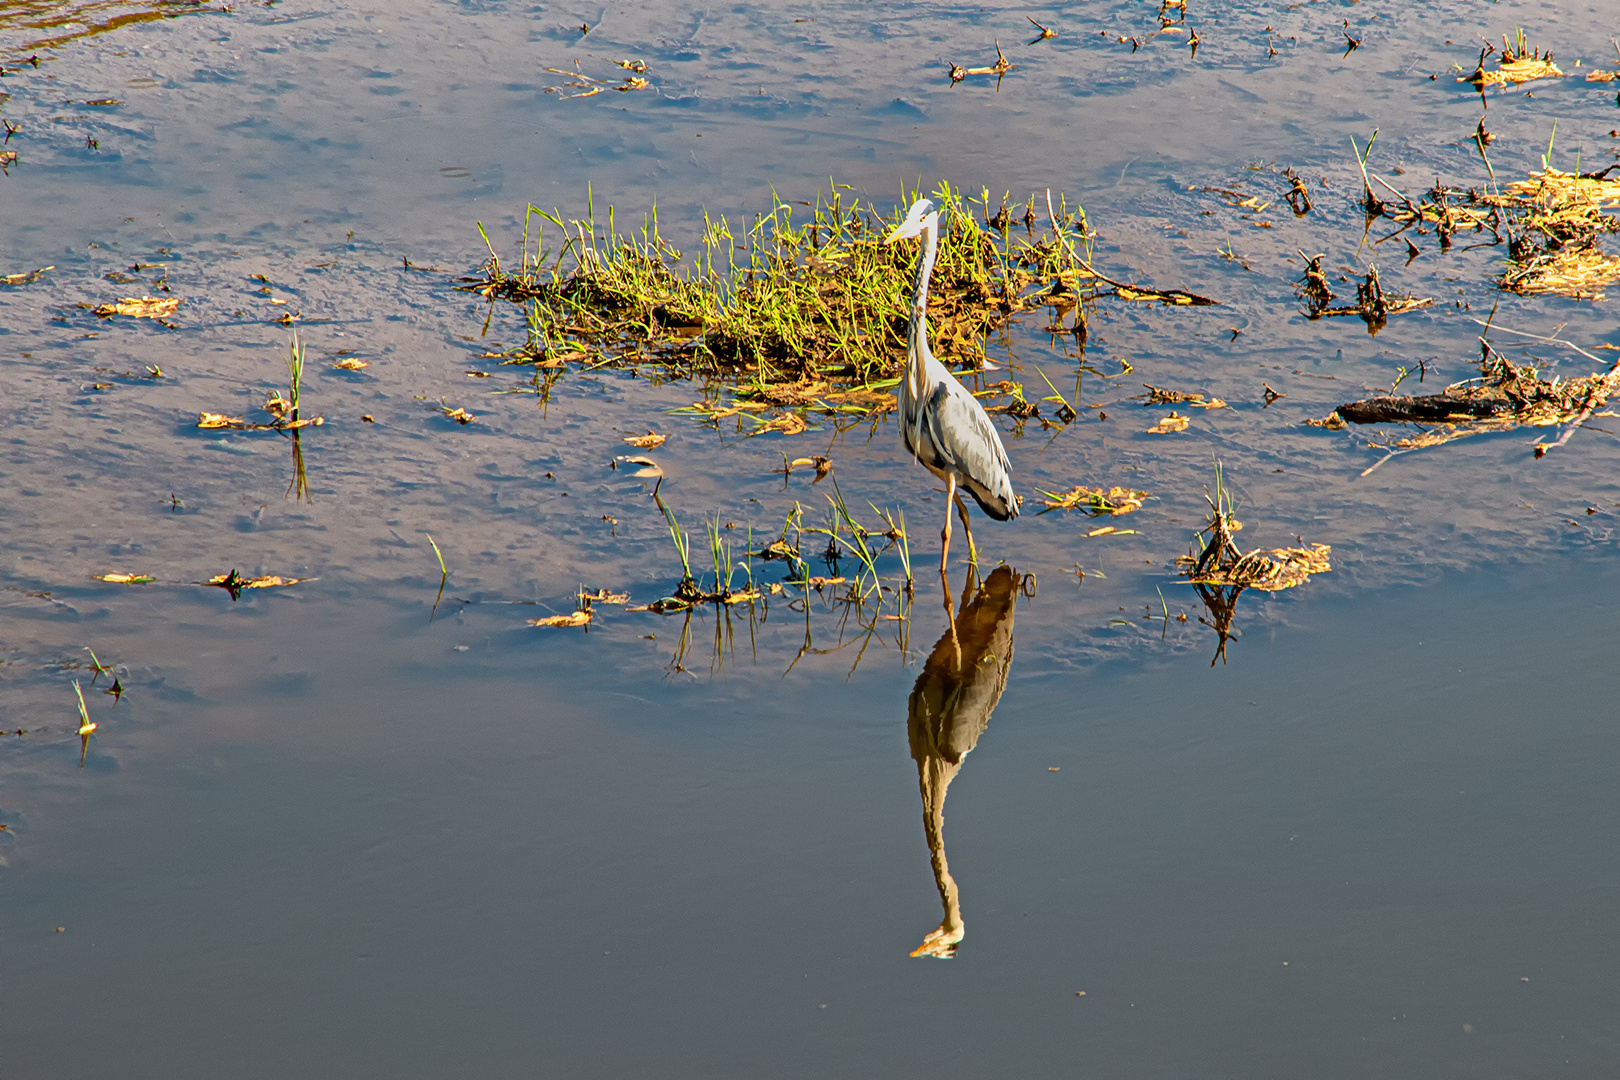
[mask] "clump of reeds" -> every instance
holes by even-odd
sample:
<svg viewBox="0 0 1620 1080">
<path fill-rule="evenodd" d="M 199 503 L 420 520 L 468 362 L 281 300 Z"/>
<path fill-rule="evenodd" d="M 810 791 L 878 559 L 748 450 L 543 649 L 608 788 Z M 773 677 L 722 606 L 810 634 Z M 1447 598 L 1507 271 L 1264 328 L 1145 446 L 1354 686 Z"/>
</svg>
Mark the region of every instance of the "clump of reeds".
<svg viewBox="0 0 1620 1080">
<path fill-rule="evenodd" d="M 628 234 L 620 231 L 612 207 L 603 226 L 592 208 L 585 219 L 571 220 L 530 207 L 525 221 L 523 254 L 515 271 L 504 266 L 493 250 L 481 277 L 465 279 L 471 291 L 528 305 L 530 337 L 511 362 L 542 362 L 559 357 L 599 354 L 611 360 L 714 372 L 766 385 L 832 378 L 862 386 L 896 371 L 904 355 L 915 245 L 882 243 L 900 215 L 849 198 L 835 185 L 829 197 L 817 199 L 806 216 L 780 198 L 745 228 L 705 215 L 697 255 L 690 261 L 664 238 L 655 210 Z M 1089 239 L 1082 211 L 1072 216 L 1066 204 L 1050 213 L 1054 229 L 1037 229 L 1031 212 L 1023 238 L 995 226 L 988 191 L 973 199 L 944 184 L 932 196 L 941 209 L 940 247 L 931 283 L 930 319 L 934 349 L 947 362 L 975 364 L 982 358 L 982 339 L 1014 314 L 1043 301 L 1023 295 L 1029 285 L 1086 278 L 1085 262 L 1062 232 Z M 561 234 L 548 249 L 544 234 L 547 223 Z"/>
<path fill-rule="evenodd" d="M 1550 77 L 1562 77 L 1565 73 L 1555 65 L 1551 50 L 1544 52 L 1529 46 L 1525 32 L 1518 28 L 1512 42 L 1504 32 L 1497 67 L 1493 70 L 1485 70 L 1484 61 L 1494 47 L 1488 44 L 1482 50 L 1475 70 L 1457 81 L 1474 83 L 1481 90 L 1489 86 L 1505 86 Z"/>
<path fill-rule="evenodd" d="M 1620 205 L 1620 180 L 1608 176 L 1619 165 L 1588 173 L 1560 171 L 1546 162 L 1551 153 L 1550 146 L 1541 171 L 1530 173 L 1526 180 L 1511 182 L 1501 195 L 1489 197 L 1491 204 L 1504 208 L 1514 226 L 1509 241 L 1509 265 L 1500 282 L 1502 288 L 1523 294 L 1553 293 L 1583 299 L 1603 299 L 1603 289 L 1620 279 L 1620 259 L 1603 252 L 1598 245 L 1598 236 L 1620 230 L 1620 220 L 1605 211 Z"/>
<path fill-rule="evenodd" d="M 1199 553 L 1180 557 L 1177 562 L 1192 583 L 1205 586 L 1247 588 L 1275 591 L 1294 587 L 1308 581 L 1311 575 L 1331 571 L 1330 546 L 1323 544 L 1241 552 L 1232 536 L 1242 526 L 1232 516 L 1230 496 L 1224 486 L 1223 469 L 1217 464 L 1215 492 L 1205 492 L 1211 511 L 1210 523 L 1198 534 L 1204 541 Z"/>
</svg>

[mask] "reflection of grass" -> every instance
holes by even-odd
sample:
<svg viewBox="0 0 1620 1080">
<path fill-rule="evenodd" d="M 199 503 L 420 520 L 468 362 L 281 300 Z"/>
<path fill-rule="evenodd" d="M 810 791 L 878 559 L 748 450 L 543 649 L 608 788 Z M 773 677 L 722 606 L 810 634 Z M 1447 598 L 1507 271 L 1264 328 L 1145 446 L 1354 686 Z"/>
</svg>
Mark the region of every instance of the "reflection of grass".
<svg viewBox="0 0 1620 1080">
<path fill-rule="evenodd" d="M 866 384 L 895 368 L 905 348 L 910 280 L 917 257 L 915 245 L 882 243 L 899 217 L 847 198 L 837 185 L 796 223 L 797 208 L 778 199 L 746 229 L 705 216 L 699 250 L 691 263 L 663 237 L 655 211 L 631 234 L 620 233 L 611 207 L 603 230 L 591 207 L 585 220 L 570 220 L 529 207 L 519 268 L 509 273 L 494 253 L 471 290 L 527 304 L 532 338 L 513 360 L 533 362 L 630 347 L 640 365 L 649 362 L 644 347 L 669 350 L 665 363 L 725 371 L 767 384 L 830 377 Z M 1005 208 L 993 214 L 988 191 L 973 199 L 946 184 L 932 196 L 941 209 L 941 238 L 931 289 L 935 349 L 947 360 L 974 362 L 983 356 L 982 339 L 1018 311 L 1037 305 L 1020 294 L 1030 284 L 1065 281 L 1072 286 L 1084 277 L 1080 257 L 1068 242 L 1028 214 L 1024 236 L 1015 235 Z M 1083 212 L 1064 205 L 1052 214 L 1067 233 L 1089 238 Z M 545 223 L 562 232 L 555 251 L 543 247 Z"/>
</svg>

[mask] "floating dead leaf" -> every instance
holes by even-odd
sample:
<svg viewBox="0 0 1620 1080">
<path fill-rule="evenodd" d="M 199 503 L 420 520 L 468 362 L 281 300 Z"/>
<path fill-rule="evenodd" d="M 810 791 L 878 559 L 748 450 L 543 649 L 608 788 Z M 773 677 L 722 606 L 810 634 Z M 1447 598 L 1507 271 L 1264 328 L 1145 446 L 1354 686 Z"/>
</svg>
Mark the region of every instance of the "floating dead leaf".
<svg viewBox="0 0 1620 1080">
<path fill-rule="evenodd" d="M 832 585 L 845 583 L 847 579 L 842 576 L 813 576 L 808 578 L 807 583 L 809 587 L 820 590 L 827 586 Z"/>
<path fill-rule="evenodd" d="M 785 539 L 778 539 L 765 547 L 757 554 L 763 559 L 767 560 L 780 559 L 794 561 L 801 559 L 800 551 L 795 547 L 787 543 Z"/>
<path fill-rule="evenodd" d="M 1102 526 L 1091 530 L 1083 534 L 1083 538 L 1088 538 L 1112 535 L 1133 535 L 1137 534 L 1137 530 L 1131 530 L 1121 529 L 1111 526 Z"/>
<path fill-rule="evenodd" d="M 652 459 L 640 456 L 621 456 L 615 459 L 633 465 L 642 466 L 637 471 L 631 474 L 634 478 L 661 478 L 665 475 L 661 467 Z"/>
<path fill-rule="evenodd" d="M 312 580 L 269 575 L 247 578 L 239 577 L 234 570 L 227 574 L 216 575 L 206 580 L 202 584 L 229 588 L 233 586 L 238 589 L 257 589 L 289 586 Z"/>
<path fill-rule="evenodd" d="M 1147 433 L 1164 434 L 1184 431 L 1189 425 L 1189 419 L 1180 415 L 1173 410 L 1168 416 L 1146 430 Z"/>
<path fill-rule="evenodd" d="M 632 72 L 640 74 L 645 73 L 648 69 L 648 64 L 644 61 L 638 59 L 612 60 L 615 65 Z"/>
<path fill-rule="evenodd" d="M 113 98 L 85 100 L 82 104 L 89 107 L 115 107 L 125 105 L 124 101 Z"/>
<path fill-rule="evenodd" d="M 292 409 L 291 403 L 282 397 L 278 390 L 272 390 L 263 407 L 265 411 L 279 418 L 286 416 Z"/>
<path fill-rule="evenodd" d="M 642 449 L 654 449 L 662 445 L 669 436 L 655 433 L 652 429 L 648 429 L 647 433 L 642 436 L 624 437 L 622 441 L 632 446 Z"/>
<path fill-rule="evenodd" d="M 1128 301 L 1155 301 L 1176 306 L 1216 306 L 1217 301 L 1181 290 L 1159 290 L 1137 286 L 1117 285 L 1115 289 L 1115 295 Z"/>
<path fill-rule="evenodd" d="M 762 424 L 753 434 L 762 434 L 768 432 L 776 432 L 788 435 L 800 434 L 808 429 L 809 425 L 803 417 L 797 414 L 789 413 L 774 418 Z"/>
<path fill-rule="evenodd" d="M 360 371 L 369 366 L 369 362 L 357 358 L 347 357 L 334 362 L 333 367 L 338 369 L 352 371 Z"/>
<path fill-rule="evenodd" d="M 790 475 L 795 469 L 805 467 L 813 467 L 817 475 L 811 484 L 819 483 L 831 473 L 833 466 L 831 459 L 824 455 L 819 455 L 795 458 L 790 461 L 786 460 L 784 455 L 785 464 L 782 472 L 786 475 Z"/>
<path fill-rule="evenodd" d="M 241 417 L 233 417 L 223 414 L 208 412 L 199 412 L 197 427 L 203 429 L 219 429 L 242 428 L 246 426 L 246 420 Z"/>
<path fill-rule="evenodd" d="M 1046 508 L 1067 510 L 1078 509 L 1094 516 L 1111 515 L 1116 516 L 1131 513 L 1142 507 L 1150 493 L 1118 486 L 1106 489 L 1078 486 L 1068 492 L 1058 493 L 1036 489 L 1044 498 Z"/>
<path fill-rule="evenodd" d="M 583 609 L 568 615 L 553 616 L 529 621 L 529 625 L 539 627 L 564 628 L 586 626 L 592 621 L 593 613 L 588 609 Z"/>
<path fill-rule="evenodd" d="M 475 421 L 476 417 L 469 413 L 463 408 L 458 407 L 454 408 L 445 405 L 440 407 L 440 412 L 447 418 L 463 426 L 469 425 Z"/>
<path fill-rule="evenodd" d="M 96 315 L 105 318 L 117 315 L 123 315 L 135 318 L 158 318 L 174 313 L 183 300 L 177 297 L 157 298 L 144 296 L 137 298 L 121 298 L 115 302 L 103 304 L 93 309 Z"/>
<path fill-rule="evenodd" d="M 1206 398 L 1204 394 L 1196 392 L 1181 392 L 1158 387 L 1148 384 L 1143 384 L 1149 391 L 1147 404 L 1185 404 L 1206 409 L 1227 408 L 1227 404 L 1220 398 Z"/>
<path fill-rule="evenodd" d="M 1252 551 L 1241 555 L 1227 565 L 1207 569 L 1201 576 L 1191 577 L 1195 583 L 1220 586 L 1238 586 L 1266 591 L 1278 591 L 1303 584 L 1314 574 L 1330 572 L 1332 568 L 1330 559 L 1331 549 L 1327 544 L 1316 543 L 1305 546 Z M 1183 556 L 1176 561 L 1190 574 L 1197 561 L 1193 556 Z"/>
<path fill-rule="evenodd" d="M 600 589 L 593 593 L 581 591 L 578 595 L 581 602 L 620 604 L 627 604 L 630 598 L 629 594 L 610 593 L 607 589 Z"/>
<path fill-rule="evenodd" d="M 32 271 L 7 275 L 0 275 L 0 285 L 14 286 L 28 284 L 37 281 L 50 271 L 55 269 L 54 265 Z"/>
<path fill-rule="evenodd" d="M 131 585 L 136 584 L 150 583 L 156 580 L 154 576 L 146 574 L 135 574 L 120 572 L 111 572 L 101 575 L 93 575 L 94 579 L 110 583 Z"/>
</svg>

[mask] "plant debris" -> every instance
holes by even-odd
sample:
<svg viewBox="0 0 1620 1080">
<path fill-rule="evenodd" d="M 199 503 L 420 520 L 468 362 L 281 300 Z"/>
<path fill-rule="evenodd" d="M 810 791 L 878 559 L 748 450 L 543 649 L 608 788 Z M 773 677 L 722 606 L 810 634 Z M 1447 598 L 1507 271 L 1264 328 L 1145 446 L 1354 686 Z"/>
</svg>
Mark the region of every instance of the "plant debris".
<svg viewBox="0 0 1620 1080">
<path fill-rule="evenodd" d="M 795 469 L 809 467 L 814 469 L 815 475 L 812 485 L 819 483 L 831 474 L 833 467 L 833 463 L 830 457 L 823 455 L 817 455 L 793 458 L 789 460 L 786 454 L 783 454 L 783 467 L 774 471 L 782 473 L 786 477 L 791 475 Z"/>
<path fill-rule="evenodd" d="M 1566 74 L 1555 65 L 1551 51 L 1543 53 L 1528 46 L 1525 33 L 1520 29 L 1513 44 L 1503 35 L 1503 44 L 1496 69 L 1487 71 L 1484 66 L 1484 60 L 1493 47 L 1488 45 L 1482 50 L 1475 71 L 1465 76 L 1459 77 L 1456 81 L 1474 83 L 1480 90 L 1492 86 L 1507 86 L 1550 77 L 1562 77 Z"/>
<path fill-rule="evenodd" d="M 587 606 L 571 614 L 547 617 L 528 621 L 528 625 L 539 627 L 566 628 L 588 626 L 592 620 L 593 614 L 591 607 Z"/>
<path fill-rule="evenodd" d="M 1333 294 L 1326 289 L 1325 278 L 1320 269 L 1321 255 L 1307 260 L 1307 268 L 1296 290 L 1307 303 L 1306 316 L 1311 319 L 1338 316 L 1359 316 L 1366 322 L 1370 334 L 1375 334 L 1386 325 L 1388 317 L 1430 306 L 1434 299 L 1400 294 L 1384 290 L 1376 266 L 1369 265 L 1363 282 L 1357 284 L 1357 302 L 1353 305 L 1335 307 L 1325 306 Z"/>
<path fill-rule="evenodd" d="M 47 273 L 55 269 L 54 265 L 27 272 L 17 273 L 6 275 L 0 275 L 0 285 L 11 286 L 18 286 L 32 283 L 39 280 Z"/>
<path fill-rule="evenodd" d="M 622 461 L 628 464 L 640 466 L 638 470 L 630 475 L 636 478 L 661 478 L 665 475 L 660 465 L 652 459 L 642 456 L 621 456 L 616 458 L 613 467 L 617 469 L 617 462 Z"/>
<path fill-rule="evenodd" d="M 1131 513 L 1141 508 L 1149 496 L 1148 492 L 1117 486 L 1107 489 L 1078 486 L 1067 492 L 1058 493 L 1035 489 L 1043 496 L 1046 508 L 1067 510 L 1078 509 L 1093 516 L 1111 515 L 1117 516 Z"/>
<path fill-rule="evenodd" d="M 1524 427 L 1570 426 L 1557 442 L 1536 444 L 1535 456 L 1539 458 L 1553 447 L 1563 445 L 1578 427 L 1593 415 L 1613 415 L 1599 411 L 1620 387 L 1620 360 L 1605 372 L 1572 379 L 1543 379 L 1533 365 L 1515 365 L 1481 338 L 1480 376 L 1452 384 L 1438 394 L 1413 397 L 1381 396 L 1342 405 L 1322 420 L 1306 423 L 1338 430 L 1347 424 L 1408 423 L 1438 424 L 1413 436 L 1369 445 L 1389 451 L 1387 456 L 1362 474 L 1368 473 L 1398 453 L 1437 446 L 1469 436 Z M 1522 335 L 1544 342 L 1570 345 L 1558 339 Z M 1595 362 L 1598 358 L 1585 350 L 1575 349 Z"/>
<path fill-rule="evenodd" d="M 640 449 L 654 449 L 660 446 L 668 439 L 668 435 L 657 434 L 650 428 L 644 436 L 633 436 L 622 438 L 623 442 Z"/>
<path fill-rule="evenodd" d="M 371 362 L 352 357 L 345 357 L 334 362 L 333 367 L 338 369 L 350 371 L 361 371 L 368 367 Z"/>
<path fill-rule="evenodd" d="M 1149 392 L 1145 405 L 1168 404 L 1185 404 L 1195 407 L 1210 409 L 1228 408 L 1229 406 L 1220 398 L 1206 398 L 1204 394 L 1197 392 L 1181 392 L 1158 387 L 1143 383 Z"/>
<path fill-rule="evenodd" d="M 545 93 L 557 93 L 562 100 L 589 97 L 608 89 L 624 92 L 649 88 L 651 83 L 640 75 L 649 69 L 644 61 L 634 60 L 609 62 L 633 73 L 625 77 L 618 83 L 585 75 L 580 69 L 579 61 L 575 59 L 573 70 L 550 68 L 542 68 L 547 72 L 570 77 L 570 81 L 560 86 L 545 87 Z M 579 91 L 575 93 L 565 92 L 571 89 Z"/>
<path fill-rule="evenodd" d="M 123 315 L 135 318 L 160 318 L 174 313 L 183 300 L 177 297 L 159 298 L 144 296 L 137 298 L 121 298 L 115 302 L 99 305 L 94 310 L 95 315 L 106 318 L 116 315 Z"/>
<path fill-rule="evenodd" d="M 254 589 L 290 586 L 311 580 L 270 575 L 241 578 L 234 569 L 227 574 L 216 575 L 199 584 L 224 587 L 229 588 L 233 586 L 240 589 Z"/>
<path fill-rule="evenodd" d="M 1579 299 L 1602 300 L 1604 288 L 1620 279 L 1620 259 L 1605 253 L 1596 245 L 1599 234 L 1620 231 L 1620 219 L 1603 211 L 1620 206 L 1620 179 L 1608 178 L 1615 165 L 1592 173 L 1569 173 L 1547 166 L 1540 172 L 1531 172 L 1526 180 L 1510 183 L 1502 194 L 1481 196 L 1481 201 L 1503 208 L 1516 228 L 1509 239 L 1509 266 L 1499 283 L 1502 288 L 1525 295 L 1552 293 Z"/>
<path fill-rule="evenodd" d="M 1255 588 L 1267 591 L 1278 591 L 1303 584 L 1314 574 L 1331 572 L 1330 546 L 1321 543 L 1274 549 L 1257 549 L 1243 553 L 1237 547 L 1231 536 L 1241 526 L 1232 519 L 1229 494 L 1225 490 L 1222 476 L 1218 469 L 1215 495 L 1205 494 L 1211 509 L 1211 521 L 1198 534 L 1206 539 L 1201 552 L 1177 558 L 1177 565 L 1193 584 L 1221 588 Z"/>
<path fill-rule="evenodd" d="M 109 572 L 101 575 L 93 575 L 93 579 L 111 583 L 131 585 L 149 583 L 157 580 L 154 576 L 146 574 L 135 574 L 120 572 Z"/>
<path fill-rule="evenodd" d="M 234 417 L 224 414 L 203 411 L 199 413 L 197 428 L 210 430 L 221 429 L 251 431 L 294 431 L 307 427 L 324 425 L 324 417 L 305 418 L 294 420 L 285 418 L 286 409 L 278 410 L 274 407 L 279 400 L 282 405 L 286 405 L 277 392 L 273 392 L 274 396 L 267 402 L 266 409 L 275 417 L 270 423 L 250 423 L 243 417 Z"/>
<path fill-rule="evenodd" d="M 1189 418 L 1182 416 L 1173 410 L 1171 413 L 1146 430 L 1147 433 L 1158 434 L 1165 434 L 1178 432 L 1186 430 L 1190 422 Z"/>
</svg>

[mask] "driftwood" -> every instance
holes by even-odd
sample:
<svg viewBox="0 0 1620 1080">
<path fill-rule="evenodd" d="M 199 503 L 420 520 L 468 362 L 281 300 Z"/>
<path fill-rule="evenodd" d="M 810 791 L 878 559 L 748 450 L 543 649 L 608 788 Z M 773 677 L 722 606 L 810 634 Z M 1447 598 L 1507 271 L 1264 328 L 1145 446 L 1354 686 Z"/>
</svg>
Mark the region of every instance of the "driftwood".
<svg viewBox="0 0 1620 1080">
<path fill-rule="evenodd" d="M 1449 390 L 1439 394 L 1419 396 L 1381 396 L 1340 405 L 1335 412 L 1346 422 L 1361 424 L 1371 424 L 1393 422 L 1434 422 L 1488 418 L 1513 413 L 1516 404 L 1504 395 L 1472 395 Z"/>
</svg>

